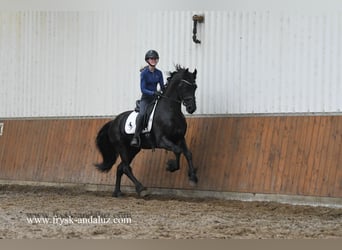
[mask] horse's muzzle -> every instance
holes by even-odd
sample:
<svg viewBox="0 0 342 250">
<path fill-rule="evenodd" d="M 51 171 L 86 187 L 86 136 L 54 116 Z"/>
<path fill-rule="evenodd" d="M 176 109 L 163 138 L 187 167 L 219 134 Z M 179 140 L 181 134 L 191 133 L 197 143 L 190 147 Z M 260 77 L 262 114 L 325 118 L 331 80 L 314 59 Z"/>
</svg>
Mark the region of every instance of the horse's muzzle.
<svg viewBox="0 0 342 250">
<path fill-rule="evenodd" d="M 192 100 L 186 100 L 188 101 L 184 102 L 185 108 L 186 106 L 186 110 L 189 114 L 193 114 L 196 110 L 197 108 L 195 99 L 190 99 Z"/>
<path fill-rule="evenodd" d="M 196 111 L 196 107 L 192 108 L 187 108 L 187 112 L 190 114 L 192 114 Z"/>
</svg>

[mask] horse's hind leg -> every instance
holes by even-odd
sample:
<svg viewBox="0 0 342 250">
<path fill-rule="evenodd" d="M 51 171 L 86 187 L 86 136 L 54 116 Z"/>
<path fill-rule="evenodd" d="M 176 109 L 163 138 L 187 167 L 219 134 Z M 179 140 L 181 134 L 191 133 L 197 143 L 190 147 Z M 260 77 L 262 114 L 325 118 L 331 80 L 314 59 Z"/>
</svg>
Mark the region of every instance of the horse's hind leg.
<svg viewBox="0 0 342 250">
<path fill-rule="evenodd" d="M 133 174 L 132 169 L 129 165 L 124 165 L 123 170 L 123 171 L 127 176 L 134 184 L 136 188 L 136 192 L 141 196 L 144 196 L 142 192 L 143 191 L 147 190 L 146 189 L 136 178 Z"/>
<path fill-rule="evenodd" d="M 114 197 L 119 197 L 123 196 L 123 193 L 122 193 L 120 188 L 121 184 L 121 178 L 124 173 L 123 169 L 124 167 L 124 165 L 122 161 L 118 166 L 117 169 L 116 178 L 116 182 L 114 191 L 112 195 Z"/>
<path fill-rule="evenodd" d="M 140 150 L 140 149 L 129 150 L 129 147 L 121 147 L 120 156 L 122 160 L 118 166 L 117 168 L 115 188 L 112 195 L 114 197 L 119 197 L 124 195 L 121 191 L 121 179 L 123 174 L 127 175 L 128 178 L 135 184 L 136 190 L 139 195 L 143 195 L 142 191 L 146 190 L 146 189 L 136 178 L 133 174 L 132 168 L 129 165 L 135 156 Z"/>
<path fill-rule="evenodd" d="M 116 182 L 114 191 L 112 195 L 114 197 L 120 197 L 124 195 L 121 191 L 121 187 L 120 189 L 121 183 L 121 179 L 123 174 L 126 174 L 131 181 L 135 184 L 137 193 L 140 195 L 142 191 L 146 190 L 146 188 L 137 180 L 133 174 L 132 169 L 131 167 L 122 162 L 118 165 L 117 169 L 116 178 Z"/>
</svg>

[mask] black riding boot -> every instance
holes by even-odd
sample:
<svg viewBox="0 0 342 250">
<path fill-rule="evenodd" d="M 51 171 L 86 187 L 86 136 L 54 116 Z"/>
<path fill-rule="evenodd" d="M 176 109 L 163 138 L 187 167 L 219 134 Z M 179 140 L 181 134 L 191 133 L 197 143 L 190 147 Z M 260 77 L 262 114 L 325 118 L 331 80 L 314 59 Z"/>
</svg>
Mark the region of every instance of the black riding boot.
<svg viewBox="0 0 342 250">
<path fill-rule="evenodd" d="M 136 147 L 140 147 L 141 142 L 140 138 L 140 134 L 142 130 L 142 116 L 139 114 L 136 119 L 136 128 L 135 133 L 131 142 L 130 145 Z"/>
</svg>

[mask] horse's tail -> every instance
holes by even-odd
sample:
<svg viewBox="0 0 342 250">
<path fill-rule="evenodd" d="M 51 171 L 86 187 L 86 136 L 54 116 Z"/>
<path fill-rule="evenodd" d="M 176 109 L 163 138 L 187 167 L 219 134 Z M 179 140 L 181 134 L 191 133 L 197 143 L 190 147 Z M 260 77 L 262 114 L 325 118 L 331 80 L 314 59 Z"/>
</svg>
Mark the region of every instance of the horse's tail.
<svg viewBox="0 0 342 250">
<path fill-rule="evenodd" d="M 105 124 L 100 130 L 96 138 L 96 145 L 102 156 L 103 160 L 103 162 L 98 164 L 95 164 L 96 168 L 102 172 L 108 172 L 112 167 L 114 163 L 115 163 L 118 156 L 118 152 L 116 151 L 114 146 L 110 141 L 108 133 L 112 121 L 111 121 Z"/>
</svg>

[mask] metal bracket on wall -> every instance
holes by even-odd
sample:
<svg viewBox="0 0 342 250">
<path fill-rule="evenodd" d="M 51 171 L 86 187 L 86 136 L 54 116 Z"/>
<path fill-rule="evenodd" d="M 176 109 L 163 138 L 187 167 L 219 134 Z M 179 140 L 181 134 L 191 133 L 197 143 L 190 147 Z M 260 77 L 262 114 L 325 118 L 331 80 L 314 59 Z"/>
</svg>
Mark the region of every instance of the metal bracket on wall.
<svg viewBox="0 0 342 250">
<path fill-rule="evenodd" d="M 4 135 L 3 134 L 3 131 L 4 123 L 0 123 L 0 136 Z"/>
<path fill-rule="evenodd" d="M 204 21 L 204 15 L 194 15 L 192 18 L 192 19 L 194 23 L 193 30 L 193 34 L 192 39 L 193 37 L 193 42 L 197 44 L 201 43 L 201 41 L 197 39 L 197 23 L 203 23 Z"/>
</svg>

